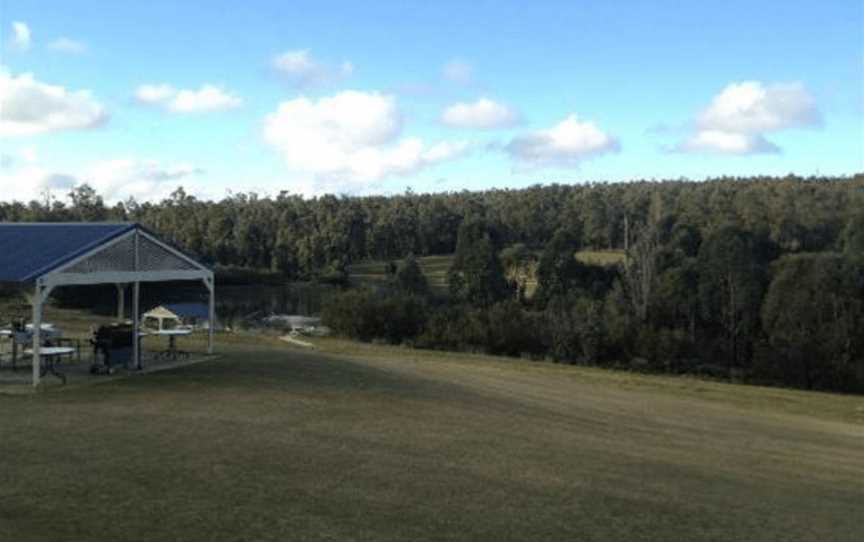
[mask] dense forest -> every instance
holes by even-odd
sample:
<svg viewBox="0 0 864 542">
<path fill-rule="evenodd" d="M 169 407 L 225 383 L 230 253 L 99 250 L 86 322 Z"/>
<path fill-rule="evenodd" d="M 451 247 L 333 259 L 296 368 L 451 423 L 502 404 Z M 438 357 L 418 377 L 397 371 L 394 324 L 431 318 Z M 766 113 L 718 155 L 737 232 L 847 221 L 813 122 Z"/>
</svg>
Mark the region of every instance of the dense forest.
<svg viewBox="0 0 864 542">
<path fill-rule="evenodd" d="M 471 350 L 541 359 L 676 373 L 696 373 L 738 380 L 844 391 L 864 392 L 864 175 L 836 178 L 721 178 L 698 182 L 684 180 L 570 185 L 538 185 L 523 189 L 359 197 L 326 196 L 308 199 L 285 192 L 274 198 L 242 193 L 216 202 L 198 200 L 179 189 L 159 203 L 128 201 L 108 207 L 90 187 L 75 188 L 66 202 L 52 199 L 27 203 L 0 203 L 1 221 L 137 220 L 205 261 L 231 268 L 266 270 L 287 278 L 345 283 L 347 266 L 360 260 L 402 260 L 386 288 L 346 289 L 327 302 L 323 316 L 338 332 L 364 340 L 381 340 L 429 348 Z M 431 292 L 417 265 L 416 256 L 454 254 L 447 295 Z M 622 250 L 627 256 L 616 266 L 588 265 L 573 257 L 578 250 Z M 526 294 L 528 280 L 537 285 L 531 295 Z"/>
</svg>

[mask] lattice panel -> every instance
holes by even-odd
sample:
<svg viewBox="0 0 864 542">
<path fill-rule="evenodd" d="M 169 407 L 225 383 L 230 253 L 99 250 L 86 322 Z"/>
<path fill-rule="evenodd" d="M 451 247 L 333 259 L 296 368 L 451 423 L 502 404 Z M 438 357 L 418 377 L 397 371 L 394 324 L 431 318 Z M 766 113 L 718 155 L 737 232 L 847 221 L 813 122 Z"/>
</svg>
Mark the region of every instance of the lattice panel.
<svg viewBox="0 0 864 542">
<path fill-rule="evenodd" d="M 189 270 L 197 270 L 198 268 L 187 261 L 166 250 L 157 244 L 142 236 L 139 240 L 139 271 L 146 271 Z"/>
<path fill-rule="evenodd" d="M 125 238 L 79 262 L 65 271 L 67 273 L 87 273 L 121 271 L 134 271 L 134 239 L 131 235 Z"/>
</svg>

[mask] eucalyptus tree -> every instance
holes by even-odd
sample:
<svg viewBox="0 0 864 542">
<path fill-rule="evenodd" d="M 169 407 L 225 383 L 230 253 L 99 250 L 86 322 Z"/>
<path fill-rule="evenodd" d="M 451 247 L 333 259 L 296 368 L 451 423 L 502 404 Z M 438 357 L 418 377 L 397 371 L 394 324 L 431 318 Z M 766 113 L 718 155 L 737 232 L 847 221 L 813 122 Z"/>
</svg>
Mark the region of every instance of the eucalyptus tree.
<svg viewBox="0 0 864 542">
<path fill-rule="evenodd" d="M 843 250 L 849 257 L 864 260 L 864 211 L 857 214 L 850 219 L 843 232 L 842 239 Z M 861 197 L 861 204 L 864 205 L 864 197 Z"/>
<path fill-rule="evenodd" d="M 766 265 L 775 257 L 770 245 L 734 224 L 726 224 L 709 235 L 701 245 L 698 257 L 699 293 L 702 316 L 705 321 L 718 327 L 725 342 L 724 353 L 728 369 L 745 365 L 749 360 L 750 348 L 759 324 L 759 311 L 764 293 L 766 277 Z"/>
<path fill-rule="evenodd" d="M 768 291 L 761 313 L 763 326 L 771 346 L 784 366 L 782 372 L 795 384 L 810 388 L 816 387 L 847 390 L 864 389 L 864 270 L 864 262 L 839 253 L 798 254 L 784 257 L 775 264 L 776 273 Z"/>
<path fill-rule="evenodd" d="M 428 281 L 423 273 L 417 260 L 412 253 L 400 264 L 395 277 L 397 287 L 402 291 L 411 294 L 423 296 L 427 294 L 429 289 Z"/>
<path fill-rule="evenodd" d="M 474 218 L 462 223 L 459 228 L 456 250 L 453 262 L 448 274 L 448 278 L 450 293 L 453 298 L 480 307 L 488 307 L 508 296 L 508 291 L 493 234 L 484 219 Z"/>
<path fill-rule="evenodd" d="M 575 256 L 580 247 L 578 240 L 566 230 L 559 229 L 545 246 L 539 260 L 537 268 L 537 291 L 534 297 L 535 303 L 543 309 L 553 298 L 566 296 L 570 291 L 586 286 L 583 282 L 586 275 L 584 265 L 577 260 Z"/>
</svg>

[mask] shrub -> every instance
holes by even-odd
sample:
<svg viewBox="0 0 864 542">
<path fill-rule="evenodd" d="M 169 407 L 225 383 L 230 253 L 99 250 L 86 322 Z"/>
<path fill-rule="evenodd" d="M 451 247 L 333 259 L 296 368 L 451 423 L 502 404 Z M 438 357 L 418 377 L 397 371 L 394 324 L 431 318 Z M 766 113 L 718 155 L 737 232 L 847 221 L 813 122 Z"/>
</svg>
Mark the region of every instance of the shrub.
<svg viewBox="0 0 864 542">
<path fill-rule="evenodd" d="M 328 326 L 337 334 L 365 341 L 370 341 L 375 337 L 380 327 L 380 315 L 374 293 L 369 290 L 349 290 L 330 295 L 324 302 L 322 308 L 322 322 Z"/>
<path fill-rule="evenodd" d="M 470 309 L 466 306 L 448 306 L 444 305 L 431 311 L 423 333 L 418 337 L 417 346 L 422 348 L 446 350 L 464 350 L 470 345 L 475 345 L 482 340 L 482 333 L 478 332 L 478 321 L 469 317 Z"/>
<path fill-rule="evenodd" d="M 378 339 L 394 344 L 398 344 L 406 340 L 414 338 L 420 334 L 425 326 L 427 315 L 425 304 L 422 299 L 410 294 L 400 293 L 382 293 L 364 289 L 343 291 L 332 295 L 325 301 L 322 311 L 322 321 L 338 334 L 366 342 Z"/>
<path fill-rule="evenodd" d="M 401 265 L 396 273 L 396 284 L 401 291 L 411 294 L 423 296 L 427 294 L 429 289 L 426 277 L 424 276 L 416 259 L 413 255 L 409 255 Z"/>
<path fill-rule="evenodd" d="M 545 349 L 540 335 L 539 316 L 524 310 L 520 304 L 512 299 L 492 306 L 487 313 L 486 324 L 486 341 L 487 351 L 491 354 L 498 354 L 510 356 L 519 356 L 523 353 L 535 355 L 543 353 Z"/>
<path fill-rule="evenodd" d="M 406 340 L 415 338 L 422 332 L 427 320 L 427 312 L 425 304 L 422 299 L 412 294 L 400 293 L 387 296 L 380 303 L 378 307 L 380 327 L 375 336 L 385 339 L 392 344 L 398 344 Z"/>
</svg>

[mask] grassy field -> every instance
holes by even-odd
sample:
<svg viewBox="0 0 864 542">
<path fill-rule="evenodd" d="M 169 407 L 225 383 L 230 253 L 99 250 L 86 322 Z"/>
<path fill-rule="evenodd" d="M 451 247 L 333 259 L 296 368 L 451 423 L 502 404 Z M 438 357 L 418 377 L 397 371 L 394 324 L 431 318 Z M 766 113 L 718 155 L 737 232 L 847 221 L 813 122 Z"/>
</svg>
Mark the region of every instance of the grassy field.
<svg viewBox="0 0 864 542">
<path fill-rule="evenodd" d="M 584 250 L 576 253 L 576 259 L 588 265 L 605 266 L 613 266 L 624 262 L 625 254 L 623 250 Z"/>
<path fill-rule="evenodd" d="M 34 540 L 496 540 L 860 540 L 864 503 L 864 398 L 713 383 L 692 379 L 653 377 L 459 354 L 447 354 L 359 344 L 332 339 L 318 340 L 316 351 L 294 349 L 271 338 L 221 339 L 219 361 L 92 386 L 24 396 L 0 396 L 0 540 L 23 542 Z"/>
<path fill-rule="evenodd" d="M 418 258 L 418 262 L 431 287 L 434 291 L 443 292 L 447 291 L 447 273 L 451 266 L 453 259 L 453 255 L 445 255 L 441 256 L 430 256 Z M 367 261 L 353 264 L 349 266 L 349 278 L 354 285 L 361 286 L 372 286 L 384 284 L 387 280 L 386 269 L 387 262 L 381 261 Z M 616 250 L 596 251 L 586 250 L 576 253 L 576 258 L 587 265 L 609 266 L 616 265 L 624 260 L 624 251 Z M 402 260 L 396 260 L 397 265 Z"/>
<path fill-rule="evenodd" d="M 445 255 L 441 256 L 429 256 L 418 258 L 419 265 L 430 286 L 434 291 L 443 292 L 447 290 L 447 273 L 451 266 L 453 259 L 453 255 Z M 360 286 L 374 286 L 384 284 L 388 278 L 386 272 L 387 262 L 381 261 L 367 261 L 353 264 L 349 266 L 349 278 L 353 284 Z M 398 265 L 402 260 L 395 260 Z"/>
</svg>

